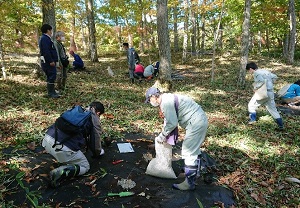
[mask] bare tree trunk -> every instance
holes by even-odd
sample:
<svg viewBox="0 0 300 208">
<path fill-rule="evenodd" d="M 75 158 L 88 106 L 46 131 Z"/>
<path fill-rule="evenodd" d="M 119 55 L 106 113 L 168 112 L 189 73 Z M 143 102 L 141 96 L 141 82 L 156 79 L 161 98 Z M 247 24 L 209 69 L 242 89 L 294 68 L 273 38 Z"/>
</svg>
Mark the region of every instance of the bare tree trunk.
<svg viewBox="0 0 300 208">
<path fill-rule="evenodd" d="M 204 10 L 201 14 L 201 24 L 202 22 L 201 29 L 201 41 L 200 50 L 202 54 L 204 54 L 205 46 L 205 13 Z M 203 1 L 202 5 L 205 6 L 206 6 L 206 0 L 203 0 Z"/>
<path fill-rule="evenodd" d="M 56 32 L 56 23 L 55 12 L 55 8 L 53 0 L 42 0 L 42 6 L 43 20 L 43 24 L 48 24 L 52 26 L 53 36 Z"/>
<path fill-rule="evenodd" d="M 262 40 L 261 31 L 258 31 L 258 38 L 259 36 L 258 45 L 258 50 L 259 54 L 261 54 L 262 44 Z"/>
<path fill-rule="evenodd" d="M 6 74 L 4 59 L 4 54 L 2 44 L 2 39 L 3 31 L 4 30 L 0 29 L 0 56 L 1 66 L 3 78 L 6 79 L 7 75 L 6 77 Z"/>
<path fill-rule="evenodd" d="M 283 56 L 287 61 L 288 54 L 289 42 L 289 38 L 287 34 L 286 34 L 283 39 L 284 43 L 283 41 Z"/>
<path fill-rule="evenodd" d="M 221 12 L 219 19 L 217 29 L 215 32 L 214 36 L 213 49 L 212 65 L 211 74 L 211 82 L 215 81 L 214 80 L 215 58 L 216 44 L 218 43 L 219 35 L 220 28 L 221 24 L 222 16 L 223 16 L 224 4 L 224 0 L 222 1 L 222 5 Z"/>
<path fill-rule="evenodd" d="M 178 25 L 177 27 L 178 21 L 178 7 L 177 3 L 175 7 L 174 5 L 173 12 L 174 28 L 174 51 L 177 52 L 179 51 L 179 45 L 178 30 Z"/>
<path fill-rule="evenodd" d="M 240 67 L 238 82 L 238 86 L 244 88 L 245 84 L 246 70 L 246 65 L 248 60 L 249 48 L 250 29 L 250 16 L 251 4 L 251 0 L 245 0 L 244 19 L 243 25 L 242 28 L 242 37 L 241 54 Z"/>
<path fill-rule="evenodd" d="M 96 33 L 94 17 L 94 15 L 93 0 L 87 0 L 85 1 L 86 5 L 86 8 L 88 24 L 89 32 L 89 50 L 90 60 L 93 62 L 98 62 L 97 46 L 95 33 Z"/>
<path fill-rule="evenodd" d="M 200 28 L 199 24 L 200 26 L 199 19 L 199 14 L 197 14 L 196 23 L 197 37 L 196 41 L 197 40 L 196 46 L 197 48 L 197 58 L 198 58 L 200 47 L 201 38 L 200 33 Z"/>
<path fill-rule="evenodd" d="M 184 11 L 185 15 L 183 16 L 185 16 L 184 25 L 183 46 L 182 63 L 185 63 L 187 59 L 187 55 L 188 39 L 188 25 L 189 13 L 188 4 L 188 0 L 185 0 L 184 3 Z"/>
<path fill-rule="evenodd" d="M 81 23 L 80 28 L 81 35 L 81 39 L 83 50 L 85 53 L 88 53 L 87 42 L 85 34 L 85 30 L 83 26 L 83 23 Z"/>
<path fill-rule="evenodd" d="M 266 32 L 266 43 L 268 54 L 270 53 L 270 44 L 269 35 L 269 31 L 267 27 Z"/>
<path fill-rule="evenodd" d="M 158 42 L 160 58 L 160 74 L 159 79 L 155 84 L 159 87 L 160 85 L 162 89 L 170 90 L 171 88 L 171 75 L 172 71 L 171 64 L 171 56 L 170 43 L 168 25 L 168 17 L 167 0 L 157 0 L 157 24 Z"/>
<path fill-rule="evenodd" d="M 191 12 L 191 20 L 192 28 L 191 39 L 191 43 L 192 53 L 196 52 L 196 41 L 197 33 L 196 26 L 195 7 L 198 5 L 194 5 L 196 4 L 192 1 Z"/>
<path fill-rule="evenodd" d="M 287 63 L 289 64 L 293 64 L 294 62 L 295 45 L 296 39 L 296 22 L 295 5 L 295 1 L 293 0 L 289 0 L 289 7 L 288 11 L 289 17 L 290 28 L 289 37 L 289 41 L 287 57 Z"/>
<path fill-rule="evenodd" d="M 75 10 L 72 11 L 71 22 L 71 27 L 70 42 L 70 50 L 77 51 L 77 48 L 75 40 Z"/>
</svg>

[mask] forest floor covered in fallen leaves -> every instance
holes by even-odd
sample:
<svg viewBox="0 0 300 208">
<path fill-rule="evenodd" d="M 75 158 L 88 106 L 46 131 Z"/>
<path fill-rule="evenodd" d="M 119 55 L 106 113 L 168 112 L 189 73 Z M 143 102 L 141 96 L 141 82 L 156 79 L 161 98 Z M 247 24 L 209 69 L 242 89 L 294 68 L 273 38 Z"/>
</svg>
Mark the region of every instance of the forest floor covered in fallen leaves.
<svg viewBox="0 0 300 208">
<path fill-rule="evenodd" d="M 201 148 L 216 160 L 218 168 L 213 184 L 206 184 L 202 178 L 197 179 L 196 191 L 179 191 L 171 189 L 172 184 L 183 181 L 180 172 L 183 164 L 181 160 L 173 161 L 173 168 L 179 179 L 162 179 L 146 175 L 145 172 L 148 162 L 145 158 L 145 154 L 155 156 L 152 142 L 162 126 L 162 121 L 159 117 L 157 109 L 143 103 L 145 90 L 154 84 L 155 80 L 145 81 L 130 84 L 127 74 L 126 60 L 124 54 L 112 54 L 99 57 L 99 63 L 91 63 L 86 60 L 86 71 L 68 73 L 67 88 L 60 99 L 50 99 L 45 96 L 46 90 L 44 77 L 37 78 L 32 72 L 36 67 L 36 57 L 32 55 L 19 55 L 9 62 L 8 79 L 0 81 L 1 89 L 1 108 L 0 129 L 1 145 L 0 206 L 6 207 L 82 207 L 202 207 L 299 207 L 299 184 L 296 180 L 300 178 L 299 165 L 299 124 L 298 109 L 293 109 L 276 101 L 284 120 L 286 128 L 284 132 L 277 132 L 275 123 L 264 107 L 258 110 L 258 122 L 254 125 L 248 126 L 247 104 L 252 95 L 252 77 L 247 74 L 246 89 L 238 89 L 236 83 L 239 66 L 238 57 L 230 56 L 217 57 L 214 81 L 211 83 L 211 56 L 193 57 L 185 64 L 179 63 L 180 57 L 173 56 L 173 71 L 180 79 L 173 80 L 172 92 L 189 95 L 201 105 L 209 119 L 209 126 L 206 140 Z M 87 105 L 97 99 L 105 104 L 106 112 L 101 118 L 104 133 L 103 137 L 110 137 L 113 141 L 110 146 L 105 147 L 105 154 L 102 158 L 94 159 L 86 152 L 92 168 L 87 174 L 71 180 L 55 190 L 48 186 L 48 172 L 58 165 L 50 155 L 46 154 L 40 144 L 46 128 L 65 110 L 75 104 Z M 276 90 L 288 83 L 296 81 L 299 77 L 300 67 L 286 65 L 275 59 L 255 58 L 259 66 L 272 70 L 280 78 L 275 85 Z M 119 153 L 116 143 L 130 141 L 134 149 L 133 153 Z M 124 189 L 118 182 L 123 179 L 129 179 L 135 183 L 134 188 Z M 129 190 L 133 195 L 125 197 L 108 197 L 107 193 L 118 193 Z M 142 54 L 141 58 L 145 65 L 157 60 L 156 55 L 146 56 Z M 110 76 L 106 70 L 109 65 L 113 71 L 115 76 Z M 180 143 L 172 149 L 180 155 Z M 112 162 L 120 159 L 124 160 L 115 166 Z M 180 140 L 184 135 L 184 130 L 180 128 Z"/>
</svg>

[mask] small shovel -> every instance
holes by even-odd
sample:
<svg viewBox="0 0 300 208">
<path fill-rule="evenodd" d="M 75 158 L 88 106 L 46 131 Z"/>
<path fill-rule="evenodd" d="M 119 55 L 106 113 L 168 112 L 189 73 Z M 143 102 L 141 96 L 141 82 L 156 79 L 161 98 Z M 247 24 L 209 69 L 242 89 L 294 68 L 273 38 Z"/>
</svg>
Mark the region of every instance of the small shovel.
<svg viewBox="0 0 300 208">
<path fill-rule="evenodd" d="M 107 197 L 108 195 L 109 197 L 112 196 L 116 196 L 123 197 L 130 196 L 134 195 L 134 192 L 122 192 L 118 193 L 108 193 Z"/>
</svg>

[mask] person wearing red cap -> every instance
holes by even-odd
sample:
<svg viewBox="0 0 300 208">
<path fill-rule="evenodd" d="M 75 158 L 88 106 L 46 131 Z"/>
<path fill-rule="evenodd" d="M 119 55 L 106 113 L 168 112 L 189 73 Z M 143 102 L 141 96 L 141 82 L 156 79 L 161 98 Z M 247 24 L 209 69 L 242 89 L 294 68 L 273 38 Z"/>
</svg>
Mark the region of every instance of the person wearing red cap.
<svg viewBox="0 0 300 208">
<path fill-rule="evenodd" d="M 177 184 L 173 184 L 173 188 L 180 190 L 191 190 L 195 189 L 195 182 L 200 165 L 198 159 L 201 154 L 200 146 L 201 146 L 205 139 L 208 126 L 208 120 L 206 115 L 199 104 L 198 104 L 190 97 L 178 94 L 166 93 L 161 93 L 159 89 L 155 87 L 150 87 L 146 92 L 146 98 L 145 103 L 150 103 L 154 107 L 159 107 L 163 115 L 165 120 L 165 124 L 161 132 L 155 139 L 158 143 L 162 143 L 167 142 L 170 144 L 176 143 L 176 141 L 171 141 L 167 140 L 168 135 L 179 125 L 186 130 L 185 137 L 182 144 L 182 158 L 184 159 L 185 167 L 185 181 L 181 183 Z"/>
</svg>

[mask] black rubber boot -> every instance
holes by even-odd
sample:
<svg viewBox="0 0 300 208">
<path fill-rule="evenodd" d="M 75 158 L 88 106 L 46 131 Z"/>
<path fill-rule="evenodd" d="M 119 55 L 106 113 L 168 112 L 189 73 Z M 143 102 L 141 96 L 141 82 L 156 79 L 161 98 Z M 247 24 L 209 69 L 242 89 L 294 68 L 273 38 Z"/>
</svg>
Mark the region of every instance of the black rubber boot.
<svg viewBox="0 0 300 208">
<path fill-rule="evenodd" d="M 277 117 L 276 122 L 278 126 L 278 130 L 280 131 L 283 131 L 284 129 L 283 121 L 282 118 L 278 118 Z"/>
<path fill-rule="evenodd" d="M 53 98 L 58 98 L 61 96 L 55 92 L 55 87 L 54 83 L 47 83 L 47 85 L 48 97 Z"/>
<path fill-rule="evenodd" d="M 185 177 L 186 175 L 185 181 L 179 184 L 174 184 L 171 186 L 175 189 L 182 190 L 194 190 L 195 188 L 195 183 L 197 175 L 197 172 L 198 166 L 186 166 L 185 169 Z"/>
<path fill-rule="evenodd" d="M 80 171 L 80 166 L 78 165 L 67 165 L 65 166 L 61 166 L 55 169 L 50 172 L 51 186 L 54 187 L 54 188 L 59 186 L 63 181 L 64 180 L 71 178 L 78 175 Z"/>
</svg>

